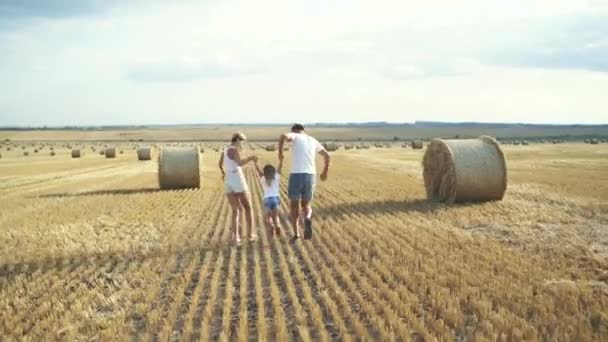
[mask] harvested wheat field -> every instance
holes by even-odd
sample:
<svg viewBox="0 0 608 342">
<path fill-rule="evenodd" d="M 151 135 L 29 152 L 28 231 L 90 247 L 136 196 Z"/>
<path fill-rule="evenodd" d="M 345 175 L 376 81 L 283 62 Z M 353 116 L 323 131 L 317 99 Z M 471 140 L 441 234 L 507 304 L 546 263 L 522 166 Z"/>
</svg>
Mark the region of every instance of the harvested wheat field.
<svg viewBox="0 0 608 342">
<path fill-rule="evenodd" d="M 110 159 L 95 153 L 84 153 L 78 158 L 71 158 L 71 148 L 55 146 L 56 157 L 43 153 L 24 157 L 18 142 L 11 151 L 3 150 L 0 168 L 0 332 L 3 340 L 199 340 L 456 340 L 576 340 L 599 341 L 608 338 L 608 147 L 573 143 L 502 147 L 508 163 L 508 188 L 501 202 L 443 204 L 428 202 L 422 174 L 423 149 L 341 149 L 333 153 L 329 181 L 318 183 L 314 205 L 314 239 L 290 242 L 292 231 L 287 217 L 286 180 L 282 185 L 281 219 L 284 233 L 275 239 L 263 228 L 261 186 L 250 165 L 246 168 L 260 240 L 237 247 L 230 242 L 229 209 L 217 164 L 219 154 L 208 147 L 201 156 L 201 189 L 159 190 L 157 160 L 140 161 L 132 146 L 118 146 L 126 152 Z M 244 150 L 244 154 L 257 153 L 262 164 L 276 160 L 276 152 Z M 73 144 L 73 148 L 88 152 L 95 143 Z"/>
</svg>

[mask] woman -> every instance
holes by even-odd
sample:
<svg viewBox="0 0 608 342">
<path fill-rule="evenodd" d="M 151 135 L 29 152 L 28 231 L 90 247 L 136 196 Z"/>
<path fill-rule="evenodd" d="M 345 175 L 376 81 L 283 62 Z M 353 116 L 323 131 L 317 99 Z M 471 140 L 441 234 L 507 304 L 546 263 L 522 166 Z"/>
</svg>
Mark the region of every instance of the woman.
<svg viewBox="0 0 608 342">
<path fill-rule="evenodd" d="M 248 194 L 249 189 L 241 167 L 252 161 L 257 161 L 257 156 L 250 156 L 241 160 L 240 152 L 242 148 L 242 142 L 246 140 L 246 136 L 242 133 L 238 132 L 232 135 L 231 144 L 226 146 L 219 160 L 219 165 L 224 181 L 226 195 L 232 209 L 232 216 L 231 220 L 234 242 L 239 246 L 241 242 L 239 228 L 239 218 L 241 207 L 245 214 L 245 217 L 250 234 L 249 240 L 254 242 L 257 238 L 253 228 L 252 208 Z"/>
</svg>

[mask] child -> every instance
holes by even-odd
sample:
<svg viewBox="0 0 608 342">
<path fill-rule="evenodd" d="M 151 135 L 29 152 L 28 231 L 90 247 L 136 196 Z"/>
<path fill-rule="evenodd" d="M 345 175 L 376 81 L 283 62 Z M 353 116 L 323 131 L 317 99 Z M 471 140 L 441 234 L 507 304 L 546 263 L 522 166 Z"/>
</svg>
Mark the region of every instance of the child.
<svg viewBox="0 0 608 342">
<path fill-rule="evenodd" d="M 256 161 L 256 167 L 261 180 L 261 182 L 264 192 L 265 221 L 276 235 L 280 234 L 280 226 L 278 220 L 278 216 L 280 200 L 280 177 L 282 166 L 282 160 L 276 169 L 273 165 L 268 164 L 264 166 L 263 170 L 259 168 Z"/>
</svg>

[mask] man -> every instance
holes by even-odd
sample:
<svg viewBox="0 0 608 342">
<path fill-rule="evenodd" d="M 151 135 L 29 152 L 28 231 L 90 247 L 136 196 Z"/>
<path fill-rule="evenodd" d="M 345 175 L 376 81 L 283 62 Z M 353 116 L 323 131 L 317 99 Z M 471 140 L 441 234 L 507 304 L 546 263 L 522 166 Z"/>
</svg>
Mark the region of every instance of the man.
<svg viewBox="0 0 608 342">
<path fill-rule="evenodd" d="M 311 202 L 313 197 L 316 180 L 316 171 L 315 158 L 317 153 L 324 157 L 324 167 L 319 179 L 323 181 L 327 180 L 330 161 L 330 156 L 323 146 L 313 137 L 307 134 L 302 124 L 294 124 L 291 129 L 291 133 L 285 133 L 281 135 L 279 140 L 278 155 L 280 161 L 284 160 L 283 148 L 286 141 L 292 143 L 292 166 L 288 184 L 288 196 L 290 200 L 291 222 L 294 229 L 294 241 L 300 237 L 300 212 L 304 217 L 304 222 L 305 226 L 304 235 L 305 240 L 312 238 L 312 211 Z"/>
</svg>

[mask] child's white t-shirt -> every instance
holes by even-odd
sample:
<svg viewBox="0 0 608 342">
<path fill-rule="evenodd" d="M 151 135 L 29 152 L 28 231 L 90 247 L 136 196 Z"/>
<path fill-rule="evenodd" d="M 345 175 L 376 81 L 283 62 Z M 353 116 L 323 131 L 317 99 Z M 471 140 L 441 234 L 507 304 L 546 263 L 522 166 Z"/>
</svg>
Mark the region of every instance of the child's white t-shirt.
<svg viewBox="0 0 608 342">
<path fill-rule="evenodd" d="M 264 192 L 264 198 L 273 197 L 279 197 L 280 189 L 280 176 L 277 172 L 277 174 L 275 174 L 275 178 L 271 181 L 270 186 L 268 184 L 264 176 L 261 177 L 261 182 Z"/>
</svg>

